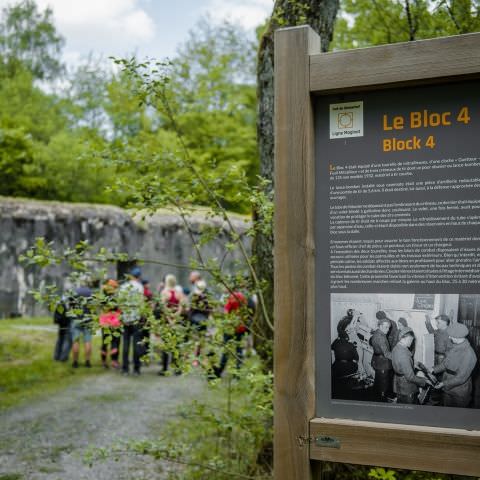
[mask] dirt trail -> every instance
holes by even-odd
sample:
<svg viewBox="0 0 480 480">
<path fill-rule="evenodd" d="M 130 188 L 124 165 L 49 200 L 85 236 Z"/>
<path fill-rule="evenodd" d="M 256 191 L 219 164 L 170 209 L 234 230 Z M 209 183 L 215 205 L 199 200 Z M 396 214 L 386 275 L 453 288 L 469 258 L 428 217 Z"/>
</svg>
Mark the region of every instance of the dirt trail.
<svg viewBox="0 0 480 480">
<path fill-rule="evenodd" d="M 86 377 L 76 384 L 68 387 L 54 395 L 0 413 L 0 480 L 150 480 L 166 478 L 170 465 L 145 457 L 124 456 L 117 461 L 113 459 L 95 462 L 91 468 L 84 461 L 84 455 L 88 447 L 97 446 L 105 447 L 129 439 L 154 439 L 168 420 L 175 416 L 179 405 L 192 399 L 202 388 L 203 380 L 193 377 L 157 377 L 158 368 L 149 367 L 140 377 L 123 377 L 118 372 L 110 371 Z"/>
</svg>

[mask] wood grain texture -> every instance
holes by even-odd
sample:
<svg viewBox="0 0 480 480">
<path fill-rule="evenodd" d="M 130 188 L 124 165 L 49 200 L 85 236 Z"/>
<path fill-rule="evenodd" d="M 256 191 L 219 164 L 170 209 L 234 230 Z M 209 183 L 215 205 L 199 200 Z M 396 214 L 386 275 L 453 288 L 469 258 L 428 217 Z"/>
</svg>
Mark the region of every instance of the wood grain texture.
<svg viewBox="0 0 480 480">
<path fill-rule="evenodd" d="M 368 48 L 314 55 L 311 56 L 311 74 L 310 89 L 314 93 L 356 90 L 366 88 L 395 86 L 411 82 L 418 84 L 439 78 L 446 79 L 454 77 L 471 76 L 479 77 L 480 68 L 480 33 L 475 33 L 450 37 L 402 43 Z"/>
<path fill-rule="evenodd" d="M 309 420 L 313 418 L 315 409 L 314 344 L 314 149 L 313 112 L 309 89 L 309 54 L 320 52 L 320 39 L 308 26 L 278 30 L 275 34 L 275 239 L 274 255 L 275 277 L 275 348 L 274 363 L 275 385 L 274 414 L 274 480 L 312 479 L 312 475 L 309 457 L 308 435 L 309 431 Z"/>
<path fill-rule="evenodd" d="M 446 428 L 425 427 L 334 419 L 313 419 L 311 423 L 312 444 L 311 449 L 311 459 L 318 460 L 388 467 L 476 476 L 480 476 L 480 432 Z M 340 440 L 341 445 L 339 449 L 334 448 L 318 447 L 312 439 L 319 436 L 329 436 Z"/>
</svg>

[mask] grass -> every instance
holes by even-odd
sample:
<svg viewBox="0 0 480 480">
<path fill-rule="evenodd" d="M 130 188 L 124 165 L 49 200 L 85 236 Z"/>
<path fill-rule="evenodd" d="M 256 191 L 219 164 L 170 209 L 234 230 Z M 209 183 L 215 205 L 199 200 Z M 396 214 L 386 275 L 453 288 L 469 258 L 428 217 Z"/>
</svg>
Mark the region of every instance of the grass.
<svg viewBox="0 0 480 480">
<path fill-rule="evenodd" d="M 52 358 L 57 332 L 50 318 L 22 318 L 16 319 L 0 320 L 0 410 L 25 402 L 35 397 L 50 394 L 80 379 L 86 375 L 92 375 L 100 372 L 100 368 L 84 369 L 73 370 L 69 363 L 54 362 Z M 97 338 L 95 338 L 93 357 L 95 364 L 95 355 L 98 351 Z M 83 353 L 81 349 L 81 359 Z"/>
</svg>

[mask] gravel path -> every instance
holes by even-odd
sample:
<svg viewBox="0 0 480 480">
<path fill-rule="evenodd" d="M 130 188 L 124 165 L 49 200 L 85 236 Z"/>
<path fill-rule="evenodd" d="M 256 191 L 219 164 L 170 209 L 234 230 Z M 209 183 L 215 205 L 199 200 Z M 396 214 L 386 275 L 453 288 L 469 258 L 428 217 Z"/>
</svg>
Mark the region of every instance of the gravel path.
<svg viewBox="0 0 480 480">
<path fill-rule="evenodd" d="M 117 372 L 109 371 L 83 378 L 79 383 L 70 386 L 50 397 L 9 409 L 0 414 L 0 480 L 150 480 L 166 478 L 168 469 L 172 466 L 146 457 L 123 456 L 117 462 L 114 458 L 95 462 L 91 467 L 84 462 L 84 455 L 88 447 L 97 446 L 105 447 L 129 439 L 154 439 L 167 421 L 175 417 L 178 406 L 196 396 L 202 390 L 203 380 L 193 377 L 157 377 L 158 367 L 145 368 L 141 377 L 123 377 Z"/>
</svg>

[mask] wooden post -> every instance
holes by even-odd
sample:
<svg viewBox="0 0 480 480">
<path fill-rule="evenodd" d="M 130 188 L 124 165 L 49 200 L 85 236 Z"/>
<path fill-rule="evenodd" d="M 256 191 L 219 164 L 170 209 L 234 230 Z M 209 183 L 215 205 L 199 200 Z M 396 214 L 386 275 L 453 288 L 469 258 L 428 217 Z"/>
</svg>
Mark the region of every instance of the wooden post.
<svg viewBox="0 0 480 480">
<path fill-rule="evenodd" d="M 314 201 L 315 191 L 313 110 L 310 95 L 310 55 L 320 53 L 320 38 L 309 26 L 283 29 L 275 32 L 275 243 L 274 252 L 275 280 L 275 345 L 274 368 L 275 379 L 274 422 L 274 480 L 306 480 L 312 478 L 309 450 L 309 422 L 315 415 L 314 335 L 315 305 L 314 250 Z"/>
</svg>

